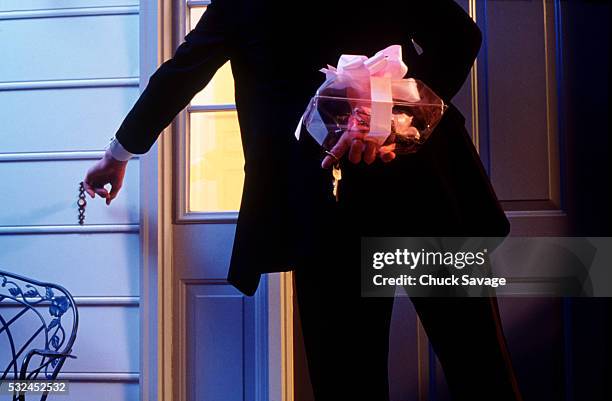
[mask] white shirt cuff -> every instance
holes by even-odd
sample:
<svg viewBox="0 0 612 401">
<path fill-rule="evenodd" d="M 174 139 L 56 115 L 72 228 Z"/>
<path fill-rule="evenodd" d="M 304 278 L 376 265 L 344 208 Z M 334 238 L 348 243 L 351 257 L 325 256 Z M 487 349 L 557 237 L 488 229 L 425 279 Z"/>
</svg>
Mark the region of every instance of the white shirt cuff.
<svg viewBox="0 0 612 401">
<path fill-rule="evenodd" d="M 120 161 L 125 161 L 130 159 L 134 154 L 126 150 L 116 138 L 114 135 L 110 140 L 109 144 L 108 144 L 107 148 L 113 158 Z"/>
</svg>

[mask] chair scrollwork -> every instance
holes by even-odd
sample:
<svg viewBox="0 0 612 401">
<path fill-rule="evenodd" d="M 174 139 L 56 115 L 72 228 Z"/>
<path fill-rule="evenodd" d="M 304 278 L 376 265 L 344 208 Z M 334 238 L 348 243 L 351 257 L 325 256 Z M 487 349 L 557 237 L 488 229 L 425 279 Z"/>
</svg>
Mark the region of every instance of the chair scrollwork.
<svg viewBox="0 0 612 401">
<path fill-rule="evenodd" d="M 0 270 L 0 380 L 55 380 L 67 358 L 76 358 L 71 354 L 78 327 L 78 311 L 72 295 L 60 285 L 42 282 Z M 25 401 L 25 393 L 13 393 L 13 401 Z M 40 400 L 46 401 L 48 393 L 42 393 Z"/>
</svg>

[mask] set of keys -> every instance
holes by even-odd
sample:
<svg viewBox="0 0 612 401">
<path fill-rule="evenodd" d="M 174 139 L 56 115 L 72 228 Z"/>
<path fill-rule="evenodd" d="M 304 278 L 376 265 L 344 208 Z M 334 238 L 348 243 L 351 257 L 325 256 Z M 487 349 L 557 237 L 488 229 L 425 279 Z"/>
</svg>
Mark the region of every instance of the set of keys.
<svg viewBox="0 0 612 401">
<path fill-rule="evenodd" d="M 335 162 L 332 168 L 332 175 L 333 179 L 332 184 L 332 193 L 337 203 L 339 200 L 339 183 L 342 178 L 342 174 L 340 166 L 340 161 L 333 153 L 329 151 L 325 151 L 325 153 L 335 159 Z"/>
<path fill-rule="evenodd" d="M 332 172 L 333 179 L 332 188 L 332 193 L 335 198 L 337 203 L 339 200 L 339 192 L 338 194 L 339 187 L 339 183 L 342 178 L 342 173 L 340 168 L 340 164 L 341 163 L 337 162 L 333 165 Z"/>
</svg>

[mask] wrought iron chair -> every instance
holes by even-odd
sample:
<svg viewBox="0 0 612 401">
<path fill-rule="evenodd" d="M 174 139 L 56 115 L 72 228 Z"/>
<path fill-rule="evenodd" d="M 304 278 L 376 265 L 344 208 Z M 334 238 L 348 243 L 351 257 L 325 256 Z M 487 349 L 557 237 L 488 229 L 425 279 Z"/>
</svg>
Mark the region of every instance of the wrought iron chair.
<svg viewBox="0 0 612 401">
<path fill-rule="evenodd" d="M 55 380 L 67 358 L 76 358 L 70 354 L 76 337 L 78 322 L 78 312 L 73 298 L 70 293 L 59 285 L 41 282 L 0 270 L 0 357 L 5 360 L 8 355 L 7 365 L 0 359 L 0 380 L 24 381 L 29 380 Z M 12 401 L 25 401 L 26 394 L 14 392 Z M 38 393 L 41 401 L 46 401 L 48 392 Z"/>
</svg>

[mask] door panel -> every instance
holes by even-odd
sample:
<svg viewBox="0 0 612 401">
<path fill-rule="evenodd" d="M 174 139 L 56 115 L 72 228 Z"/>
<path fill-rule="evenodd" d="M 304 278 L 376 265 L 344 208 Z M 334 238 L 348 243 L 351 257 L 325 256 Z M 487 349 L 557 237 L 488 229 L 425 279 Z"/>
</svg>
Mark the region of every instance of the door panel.
<svg viewBox="0 0 612 401">
<path fill-rule="evenodd" d="M 552 3 L 545 4 L 541 1 L 527 2 L 491 2 L 487 8 L 487 24 L 488 88 L 489 134 L 491 138 L 490 157 L 492 161 L 491 177 L 500 198 L 506 202 L 521 201 L 527 204 L 540 201 L 550 201 L 548 208 L 559 207 L 558 195 L 550 192 L 559 187 L 559 174 L 558 149 L 559 135 L 555 121 L 557 117 L 556 105 L 555 48 L 555 22 Z M 543 207 L 534 205 L 538 209 Z"/>
<path fill-rule="evenodd" d="M 252 301 L 235 290 L 230 284 L 209 284 L 204 281 L 194 283 L 185 281 L 183 290 L 186 322 L 185 332 L 189 333 L 186 345 L 188 381 L 192 384 L 188 387 L 187 400 L 213 400 L 222 395 L 224 400 L 239 401 L 249 399 L 245 397 L 249 389 L 245 387 L 250 382 L 244 356 L 245 349 L 252 349 L 252 339 L 244 337 L 250 330 L 246 330 L 249 305 Z"/>
</svg>

